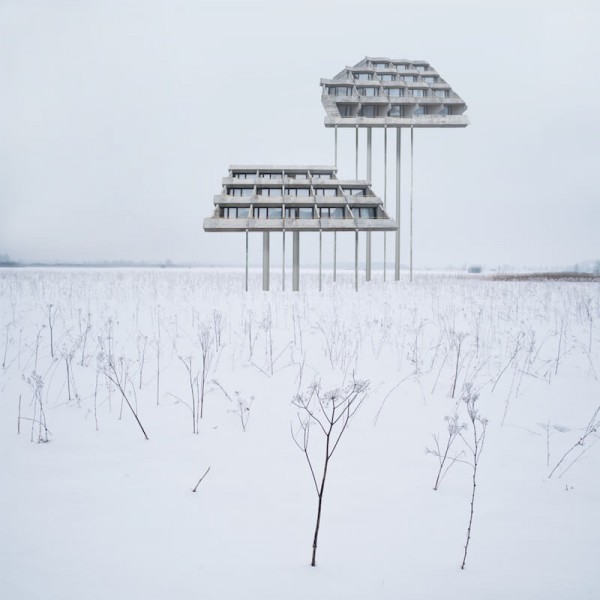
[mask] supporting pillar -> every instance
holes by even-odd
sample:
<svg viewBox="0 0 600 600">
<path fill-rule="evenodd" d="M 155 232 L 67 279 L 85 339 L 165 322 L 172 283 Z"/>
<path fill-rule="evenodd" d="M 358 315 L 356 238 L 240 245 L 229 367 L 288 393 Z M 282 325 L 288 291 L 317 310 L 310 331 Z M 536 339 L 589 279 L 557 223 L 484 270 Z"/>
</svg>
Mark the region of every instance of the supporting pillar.
<svg viewBox="0 0 600 600">
<path fill-rule="evenodd" d="M 249 247 L 249 235 L 248 230 L 246 230 L 245 235 L 245 290 L 247 293 L 248 289 L 248 269 Z"/>
<path fill-rule="evenodd" d="M 337 126 L 336 124 L 334 131 L 334 165 L 337 169 L 338 157 L 338 131 Z"/>
<path fill-rule="evenodd" d="M 333 281 L 336 282 L 337 278 L 337 232 L 334 231 L 333 246 Z M 338 130 L 336 124 L 335 129 L 335 150 L 334 154 L 335 166 L 337 169 L 338 157 Z"/>
<path fill-rule="evenodd" d="M 384 125 L 384 209 L 387 213 L 387 126 Z M 386 233 L 384 230 L 383 235 L 383 281 L 386 282 L 387 246 Z"/>
<path fill-rule="evenodd" d="M 358 255 L 359 257 L 358 251 L 359 233 L 357 229 L 355 232 L 355 291 L 358 291 Z"/>
<path fill-rule="evenodd" d="M 263 234 L 263 291 L 269 291 L 270 259 L 270 243 L 269 232 L 265 231 Z"/>
<path fill-rule="evenodd" d="M 320 230 L 319 233 L 319 290 L 321 293 L 322 289 L 322 230 Z"/>
<path fill-rule="evenodd" d="M 410 275 L 409 279 L 412 284 L 413 278 L 413 161 L 414 139 L 414 130 L 411 125 L 411 146 L 410 150 L 411 156 L 410 179 L 410 256 L 409 267 Z"/>
<path fill-rule="evenodd" d="M 401 128 L 397 127 L 396 130 L 396 217 L 397 227 L 395 241 L 395 280 L 399 282 L 400 276 L 400 235 L 401 213 Z"/>
<path fill-rule="evenodd" d="M 358 162 L 359 140 L 359 133 L 358 124 L 355 129 L 356 134 L 355 137 L 355 179 L 359 180 L 358 179 Z"/>
<path fill-rule="evenodd" d="M 285 239 L 286 235 L 285 234 L 285 230 L 283 230 L 282 233 L 282 291 L 285 291 L 285 261 L 286 257 L 285 248 Z M 283 211 L 286 209 L 282 209 Z"/>
<path fill-rule="evenodd" d="M 372 128 L 368 126 L 367 131 L 367 179 L 372 186 Z M 371 281 L 371 254 L 372 248 L 371 231 L 366 231 L 366 266 L 365 275 L 366 281 Z"/>
<path fill-rule="evenodd" d="M 333 259 L 333 280 L 335 283 L 337 279 L 336 274 L 337 276 L 337 233 L 335 230 L 334 232 Z"/>
<path fill-rule="evenodd" d="M 292 284 L 292 291 L 299 291 L 299 231 L 293 231 L 293 261 Z"/>
</svg>

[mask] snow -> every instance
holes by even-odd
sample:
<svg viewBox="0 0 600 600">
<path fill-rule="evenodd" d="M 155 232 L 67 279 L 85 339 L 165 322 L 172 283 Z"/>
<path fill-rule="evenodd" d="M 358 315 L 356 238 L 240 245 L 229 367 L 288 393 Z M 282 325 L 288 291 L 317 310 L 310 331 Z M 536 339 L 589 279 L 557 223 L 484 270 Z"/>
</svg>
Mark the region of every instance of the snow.
<svg viewBox="0 0 600 600">
<path fill-rule="evenodd" d="M 320 294 L 314 272 L 303 274 L 301 293 L 258 291 L 261 273 L 251 272 L 251 293 L 242 292 L 243 274 L 235 270 L 169 269 L 8 269 L 0 271 L 0 458 L 2 485 L 0 500 L 0 597 L 10 599 L 199 598 L 299 599 L 372 598 L 599 598 L 597 568 L 600 447 L 593 432 L 569 459 L 549 478 L 554 465 L 579 440 L 600 402 L 600 296 L 597 282 L 502 281 L 418 273 L 414 283 L 381 282 L 381 273 L 354 293 L 352 273 L 341 273 L 335 285 L 327 276 Z M 319 380 L 325 390 L 345 385 L 354 377 L 370 380 L 369 394 L 341 440 L 328 473 L 316 568 L 309 567 L 317 500 L 306 460 L 293 442 L 289 426 L 297 420 L 292 398 Z M 437 491 L 433 491 L 438 461 L 424 449 L 433 447 L 432 434 L 445 435 L 444 417 L 459 409 L 460 422 L 467 421 L 460 397 L 468 381 L 479 391 L 479 412 L 489 423 L 479 466 L 472 536 L 465 570 L 460 569 L 468 522 L 472 472 L 467 464 L 455 463 Z M 188 376 L 180 358 L 192 357 L 194 368 L 201 369 L 198 331 L 205 325 L 213 333 L 222 319 L 221 345 L 208 372 L 204 408 L 198 434 L 193 433 Z M 149 437 L 147 442 L 117 390 L 105 377 L 107 355 L 127 373 L 127 392 Z M 42 402 L 50 434 L 48 443 L 39 443 L 33 390 L 25 379 L 35 371 L 43 379 Z M 237 406 L 212 382 L 216 380 L 232 398 L 253 399 L 244 433 Z M 160 379 L 157 405 L 157 347 L 160 351 Z M 318 453 L 321 441 L 314 430 L 310 441 Z M 195 494 L 191 491 L 207 468 L 211 468 Z M 49 312 L 54 315 L 52 348 L 50 341 Z M 458 334 L 463 342 L 456 370 Z M 38 333 L 38 363 L 34 369 Z"/>
</svg>

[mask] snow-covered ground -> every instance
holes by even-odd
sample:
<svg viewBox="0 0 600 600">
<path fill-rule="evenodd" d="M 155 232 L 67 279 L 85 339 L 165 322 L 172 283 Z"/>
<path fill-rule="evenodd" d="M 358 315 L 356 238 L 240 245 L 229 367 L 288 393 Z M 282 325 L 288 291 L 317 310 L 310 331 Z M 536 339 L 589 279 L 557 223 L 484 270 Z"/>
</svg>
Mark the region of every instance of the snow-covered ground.
<svg viewBox="0 0 600 600">
<path fill-rule="evenodd" d="M 314 274 L 303 274 L 303 293 L 244 291 L 239 270 L 108 270 L 13 269 L 0 271 L 0 599 L 275 599 L 398 598 L 575 599 L 600 597 L 597 567 L 600 536 L 600 446 L 595 428 L 600 402 L 600 298 L 598 283 L 504 281 L 420 274 L 411 284 L 375 281 L 354 292 L 352 273 L 342 273 L 335 285 L 327 278 L 320 294 Z M 325 390 L 346 388 L 355 380 L 368 380 L 367 396 L 340 441 L 328 470 L 316 568 L 309 567 L 318 499 L 307 462 L 291 436 L 300 432 L 296 394 L 306 398 L 315 381 Z M 460 459 L 448 471 L 437 491 L 432 490 L 438 469 L 433 433 L 445 444 L 448 421 L 443 418 L 458 413 L 458 423 L 470 423 L 464 403 L 468 383 L 477 395 L 478 427 L 487 419 L 485 442 L 479 458 L 472 533 L 465 569 L 461 569 L 470 511 L 473 472 L 468 445 L 458 436 L 450 451 Z M 309 442 L 316 471 L 323 451 L 323 433 L 313 424 Z M 258 291 L 260 273 L 251 273 L 251 287 Z M 472 429 L 460 432 L 471 443 Z"/>
</svg>

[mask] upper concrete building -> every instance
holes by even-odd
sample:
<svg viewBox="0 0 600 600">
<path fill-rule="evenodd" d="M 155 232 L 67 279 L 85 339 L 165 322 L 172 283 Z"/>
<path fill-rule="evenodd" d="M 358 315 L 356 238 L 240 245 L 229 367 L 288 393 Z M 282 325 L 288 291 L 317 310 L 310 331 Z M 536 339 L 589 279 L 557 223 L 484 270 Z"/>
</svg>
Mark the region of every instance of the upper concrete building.
<svg viewBox="0 0 600 600">
<path fill-rule="evenodd" d="M 221 193 L 214 197 L 214 210 L 212 216 L 204 220 L 204 231 L 396 231 L 396 222 L 389 217 L 384 209 L 382 200 L 374 194 L 368 181 L 360 180 L 338 180 L 336 167 L 318 166 L 245 166 L 230 166 L 228 177 L 223 178 Z"/>
<path fill-rule="evenodd" d="M 465 127 L 470 123 L 465 113 L 467 105 L 431 65 L 427 61 L 366 57 L 354 66 L 345 68 L 331 79 L 321 79 L 322 102 L 326 112 L 325 127 Z"/>
</svg>

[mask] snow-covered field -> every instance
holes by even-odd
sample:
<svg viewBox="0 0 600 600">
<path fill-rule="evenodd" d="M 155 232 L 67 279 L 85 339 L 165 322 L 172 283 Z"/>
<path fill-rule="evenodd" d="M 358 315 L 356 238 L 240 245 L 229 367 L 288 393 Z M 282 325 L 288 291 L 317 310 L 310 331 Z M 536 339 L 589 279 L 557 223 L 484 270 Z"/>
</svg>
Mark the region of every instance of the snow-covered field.
<svg viewBox="0 0 600 600">
<path fill-rule="evenodd" d="M 398 598 L 575 599 L 600 597 L 598 554 L 600 543 L 600 450 L 596 428 L 600 419 L 600 296 L 598 283 L 504 281 L 421 274 L 413 284 L 375 281 L 354 292 L 352 274 L 342 274 L 336 285 L 327 279 L 320 294 L 312 274 L 303 274 L 303 293 L 242 291 L 243 275 L 233 270 L 108 270 L 13 269 L 0 271 L 0 599 L 333 599 Z M 350 422 L 329 464 L 315 569 L 310 564 L 318 498 L 306 457 L 296 444 L 306 415 L 293 401 L 297 394 L 306 401 L 315 382 L 322 390 L 348 390 L 356 380 L 369 382 L 364 401 Z M 473 426 L 464 401 L 469 389 L 476 399 L 476 427 L 486 433 L 478 461 L 472 530 L 465 570 L 461 570 L 471 506 Z M 436 492 L 433 488 L 438 471 L 434 433 L 443 452 L 450 417 L 457 413 L 457 423 L 468 425 L 454 441 L 445 467 L 456 457 Z M 317 475 L 324 450 L 324 432 L 313 422 L 308 443 Z M 252 273 L 251 287 L 258 291 L 260 273 Z"/>
</svg>

